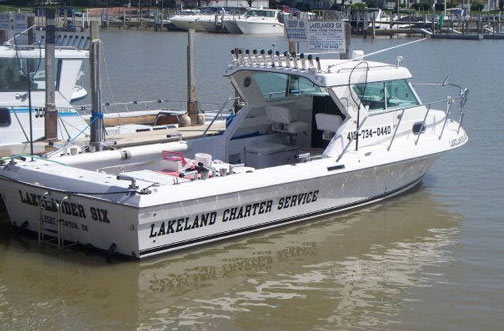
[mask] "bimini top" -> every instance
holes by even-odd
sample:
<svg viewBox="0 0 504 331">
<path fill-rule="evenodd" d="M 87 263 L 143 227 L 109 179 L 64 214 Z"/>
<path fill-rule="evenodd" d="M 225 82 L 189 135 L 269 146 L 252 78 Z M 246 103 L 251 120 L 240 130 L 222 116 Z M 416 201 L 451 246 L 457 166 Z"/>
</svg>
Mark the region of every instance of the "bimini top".
<svg viewBox="0 0 504 331">
<path fill-rule="evenodd" d="M 404 79 L 408 79 L 412 78 L 410 71 L 406 68 L 399 65 L 393 65 L 385 63 L 361 60 L 348 60 L 324 59 L 314 58 L 310 55 L 299 54 L 279 53 L 273 54 L 271 50 L 266 54 L 263 50 L 259 52 L 255 50 L 251 52 L 247 51 L 243 52 L 239 51 L 238 52 L 232 51 L 233 63 L 229 65 L 224 76 L 231 76 L 237 72 L 242 71 L 263 71 L 302 76 L 308 79 L 317 85 L 323 87 L 339 86 L 360 83 Z"/>
<path fill-rule="evenodd" d="M 67 47 L 55 47 L 55 59 L 89 59 L 89 52 L 86 50 L 80 50 L 75 48 Z M 17 51 L 19 58 L 34 58 L 45 57 L 45 51 L 43 46 L 40 50 L 38 47 L 30 46 L 19 46 Z M 16 57 L 16 51 L 14 46 L 0 46 L 0 58 L 12 58 Z"/>
</svg>

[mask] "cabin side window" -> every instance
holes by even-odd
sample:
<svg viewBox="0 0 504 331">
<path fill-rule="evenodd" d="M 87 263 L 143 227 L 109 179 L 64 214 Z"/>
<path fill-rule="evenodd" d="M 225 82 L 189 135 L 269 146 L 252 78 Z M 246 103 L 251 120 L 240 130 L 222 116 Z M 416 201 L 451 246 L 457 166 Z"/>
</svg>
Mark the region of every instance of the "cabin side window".
<svg viewBox="0 0 504 331">
<path fill-rule="evenodd" d="M 327 92 L 307 79 L 303 77 L 291 75 L 266 72 L 255 72 L 253 76 L 263 95 L 266 100 L 276 100 L 286 98 L 292 95 L 318 95 L 327 94 Z"/>
<path fill-rule="evenodd" d="M 413 91 L 409 83 L 405 80 L 395 80 L 391 81 L 366 83 L 358 84 L 353 85 L 353 89 L 359 98 L 363 105 L 369 107 L 369 112 L 378 111 L 391 109 L 412 107 L 420 104 Z"/>
<path fill-rule="evenodd" d="M 10 112 L 8 108 L 0 108 L 0 127 L 7 127 L 11 125 L 11 119 Z"/>
<path fill-rule="evenodd" d="M 28 69 L 28 63 L 29 65 L 33 79 L 32 84 L 32 90 L 36 91 L 45 90 L 45 63 L 44 59 L 23 59 L 9 58 L 0 58 L 0 92 L 11 92 L 26 91 L 27 87 L 27 78 L 24 76 Z M 54 69 L 55 71 L 55 88 L 57 91 L 59 87 L 57 83 L 59 80 L 61 68 L 61 60 L 58 60 Z"/>
</svg>

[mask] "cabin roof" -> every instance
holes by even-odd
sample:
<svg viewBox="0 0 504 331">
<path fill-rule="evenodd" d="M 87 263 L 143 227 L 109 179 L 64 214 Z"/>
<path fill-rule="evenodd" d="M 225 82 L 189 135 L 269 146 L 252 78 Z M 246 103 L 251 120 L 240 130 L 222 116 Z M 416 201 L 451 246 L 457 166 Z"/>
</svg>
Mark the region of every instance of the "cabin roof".
<svg viewBox="0 0 504 331">
<path fill-rule="evenodd" d="M 55 47 L 55 59 L 87 59 L 89 56 L 89 52 L 86 50 L 81 50 L 70 48 L 61 48 Z M 45 51 L 43 47 L 40 50 L 37 46 L 36 48 L 31 47 L 29 48 L 21 48 L 18 52 L 20 58 L 38 58 L 41 56 L 43 59 L 45 56 Z M 13 58 L 17 55 L 14 47 L 6 46 L 0 46 L 0 58 Z"/>
<path fill-rule="evenodd" d="M 338 86 L 358 83 L 382 81 L 413 78 L 410 71 L 405 67 L 379 62 L 360 60 L 349 60 L 321 59 L 320 62 L 321 71 L 316 70 L 317 62 L 313 60 L 314 66 L 311 67 L 305 57 L 305 69 L 302 69 L 301 61 L 298 57 L 298 68 L 295 69 L 292 58 L 290 61 L 290 67 L 287 67 L 284 57 L 282 55 L 282 66 L 280 67 L 275 62 L 275 66 L 271 66 L 271 61 L 266 65 L 256 60 L 254 64 L 246 63 L 235 63 L 229 66 L 224 76 L 231 76 L 237 72 L 242 71 L 255 71 L 272 72 L 302 76 L 308 79 L 317 85 L 324 87 Z"/>
</svg>

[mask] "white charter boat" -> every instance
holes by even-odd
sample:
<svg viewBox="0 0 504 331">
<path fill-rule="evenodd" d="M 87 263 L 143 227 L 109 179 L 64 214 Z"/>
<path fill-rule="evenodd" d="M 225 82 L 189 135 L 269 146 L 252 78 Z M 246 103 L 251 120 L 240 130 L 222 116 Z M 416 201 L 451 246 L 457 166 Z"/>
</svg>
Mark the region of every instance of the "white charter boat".
<svg viewBox="0 0 504 331">
<path fill-rule="evenodd" d="M 136 258 L 141 258 L 272 228 L 380 201 L 401 193 L 417 185 L 432 165 L 442 154 L 465 144 L 469 138 L 461 126 L 468 89 L 459 89 L 454 97 L 431 103 L 423 103 L 412 85 L 410 71 L 400 65 L 358 60 L 320 60 L 311 56 L 259 52 L 257 56 L 232 53 L 233 61 L 225 75 L 246 103 L 223 133 L 191 140 L 48 159 L 23 160 L 18 158 L 2 159 L 0 170 L 0 192 L 8 211 L 12 224 L 38 233 L 40 242 L 55 239 L 58 247 L 74 242 Z M 456 112 L 452 109 L 458 108 L 459 122 L 449 119 Z M 445 82 L 439 86 L 455 86 Z"/>
<path fill-rule="evenodd" d="M 283 34 L 284 32 L 283 14 L 280 10 L 272 9 L 249 9 L 243 18 L 237 18 L 224 23 L 226 28 L 229 31 L 235 31 L 235 26 L 244 34 Z"/>
</svg>

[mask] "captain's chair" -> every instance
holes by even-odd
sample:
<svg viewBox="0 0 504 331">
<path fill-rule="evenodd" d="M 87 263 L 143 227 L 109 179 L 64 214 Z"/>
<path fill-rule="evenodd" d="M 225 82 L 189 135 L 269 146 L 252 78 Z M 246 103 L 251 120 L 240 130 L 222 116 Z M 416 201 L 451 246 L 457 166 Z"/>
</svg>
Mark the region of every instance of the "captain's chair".
<svg viewBox="0 0 504 331">
<path fill-rule="evenodd" d="M 322 139 L 327 140 L 331 140 L 335 133 L 342 123 L 342 119 L 341 116 L 322 113 L 315 114 L 315 118 L 317 129 L 323 131 Z"/>
<path fill-rule="evenodd" d="M 284 106 L 265 106 L 265 111 L 268 118 L 273 122 L 272 127 L 273 131 L 284 132 L 289 134 L 290 141 L 301 132 L 307 133 L 310 127 L 309 123 L 297 121 L 297 112 L 288 108 Z"/>
</svg>

